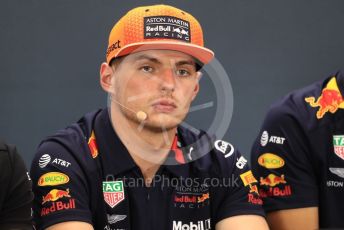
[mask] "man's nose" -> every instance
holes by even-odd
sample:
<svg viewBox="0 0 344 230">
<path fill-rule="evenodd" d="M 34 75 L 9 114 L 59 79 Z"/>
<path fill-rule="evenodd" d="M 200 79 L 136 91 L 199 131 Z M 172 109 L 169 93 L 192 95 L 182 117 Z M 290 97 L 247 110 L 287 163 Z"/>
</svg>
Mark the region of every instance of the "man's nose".
<svg viewBox="0 0 344 230">
<path fill-rule="evenodd" d="M 176 84 L 175 68 L 165 68 L 163 72 L 162 72 L 160 77 L 161 81 L 161 86 L 162 90 L 168 90 L 173 92 L 175 88 Z"/>
</svg>

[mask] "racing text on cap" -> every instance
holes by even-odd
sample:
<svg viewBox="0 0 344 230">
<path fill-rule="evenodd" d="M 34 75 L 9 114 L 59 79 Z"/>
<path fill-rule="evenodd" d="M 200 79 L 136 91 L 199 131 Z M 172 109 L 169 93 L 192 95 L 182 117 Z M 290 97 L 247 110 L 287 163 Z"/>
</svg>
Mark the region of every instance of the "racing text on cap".
<svg viewBox="0 0 344 230">
<path fill-rule="evenodd" d="M 191 41 L 190 26 L 190 22 L 175 17 L 167 16 L 154 16 L 150 17 L 144 17 L 144 39 L 157 38 L 163 38 L 183 40 L 184 41 L 189 42 Z"/>
</svg>

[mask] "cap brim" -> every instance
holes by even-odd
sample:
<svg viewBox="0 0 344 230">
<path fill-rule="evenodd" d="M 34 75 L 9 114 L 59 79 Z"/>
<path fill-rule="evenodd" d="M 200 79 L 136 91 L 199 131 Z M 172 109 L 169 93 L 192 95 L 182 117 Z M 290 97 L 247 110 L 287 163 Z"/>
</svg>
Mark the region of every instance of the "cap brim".
<svg viewBox="0 0 344 230">
<path fill-rule="evenodd" d="M 114 58 L 126 55 L 132 53 L 138 52 L 146 50 L 173 50 L 182 52 L 188 54 L 192 56 L 204 64 L 208 64 L 214 57 L 214 52 L 209 49 L 199 46 L 196 45 L 183 42 L 160 41 L 155 41 L 149 42 L 145 42 L 133 43 L 129 45 L 122 47 Z"/>
</svg>

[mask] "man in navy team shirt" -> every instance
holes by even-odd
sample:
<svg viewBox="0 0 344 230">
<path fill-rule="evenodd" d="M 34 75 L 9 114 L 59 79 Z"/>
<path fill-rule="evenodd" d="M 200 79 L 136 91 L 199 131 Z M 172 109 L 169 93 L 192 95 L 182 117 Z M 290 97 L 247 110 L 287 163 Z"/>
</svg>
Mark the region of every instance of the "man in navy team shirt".
<svg viewBox="0 0 344 230">
<path fill-rule="evenodd" d="M 295 229 L 344 228 L 344 220 L 343 216 L 344 210 L 343 202 L 344 176 L 344 109 L 344 77 L 341 72 L 337 72 L 324 79 L 299 90 L 294 91 L 272 105 L 263 123 L 261 131 L 252 148 L 252 167 L 255 174 L 259 179 L 260 187 L 259 193 L 263 199 L 268 222 L 272 229 Z"/>
<path fill-rule="evenodd" d="M 135 8 L 127 13 L 113 28 L 110 34 L 106 60 L 100 67 L 100 85 L 110 96 L 109 107 L 87 114 L 76 123 L 43 140 L 32 163 L 33 190 L 35 194 L 34 207 L 34 218 L 38 229 L 84 229 L 181 230 L 267 229 L 258 192 L 257 182 L 247 164 L 247 160 L 229 143 L 209 135 L 202 131 L 195 133 L 179 125 L 188 112 L 191 103 L 199 91 L 200 66 L 210 62 L 214 56 L 213 52 L 203 46 L 203 33 L 200 25 L 194 17 L 179 9 L 165 5 L 157 5 Z"/>
</svg>

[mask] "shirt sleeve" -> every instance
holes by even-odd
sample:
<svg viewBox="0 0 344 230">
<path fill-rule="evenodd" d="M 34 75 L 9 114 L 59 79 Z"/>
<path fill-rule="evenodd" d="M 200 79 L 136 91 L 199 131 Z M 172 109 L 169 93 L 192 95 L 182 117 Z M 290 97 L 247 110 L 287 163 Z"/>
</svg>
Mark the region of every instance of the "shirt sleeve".
<svg viewBox="0 0 344 230">
<path fill-rule="evenodd" d="M 233 154 L 229 154 L 231 150 L 223 151 L 219 156 L 219 169 L 220 177 L 215 179 L 220 181 L 220 183 L 216 182 L 213 177 L 211 183 L 214 190 L 213 201 L 215 204 L 216 209 L 215 224 L 223 219 L 239 215 L 259 215 L 265 217 L 265 214 L 262 208 L 262 201 L 259 195 L 257 181 L 249 167 L 247 159 L 241 155 L 239 151 L 234 149 L 232 145 L 226 142 L 222 141 L 222 147 L 228 145 L 228 149 L 232 148 Z"/>
<path fill-rule="evenodd" d="M 2 200 L 0 206 L 0 229 L 33 229 L 31 213 L 31 208 L 33 197 L 30 178 L 24 162 L 18 153 L 15 147 L 8 145 L 6 151 L 2 151 L 0 158 L 0 169 L 1 173 L 0 178 L 0 182 L 2 191 L 0 192 Z"/>
<path fill-rule="evenodd" d="M 263 124 L 260 132 L 252 148 L 251 159 L 253 171 L 259 179 L 260 191 L 261 196 L 264 202 L 264 208 L 267 212 L 276 210 L 318 206 L 318 191 L 315 173 L 312 164 L 307 135 L 302 125 L 298 121 L 295 110 L 289 108 L 285 106 L 273 106 L 268 113 Z"/>
<path fill-rule="evenodd" d="M 72 221 L 80 221 L 92 224 L 92 217 L 89 205 L 89 190 L 85 173 L 80 164 L 66 148 L 58 142 L 50 141 L 46 141 L 39 146 L 37 153 L 32 163 L 31 170 L 33 185 L 33 190 L 35 195 L 33 207 L 34 215 L 34 219 L 37 229 L 44 229 L 50 226 L 61 222 Z"/>
</svg>

